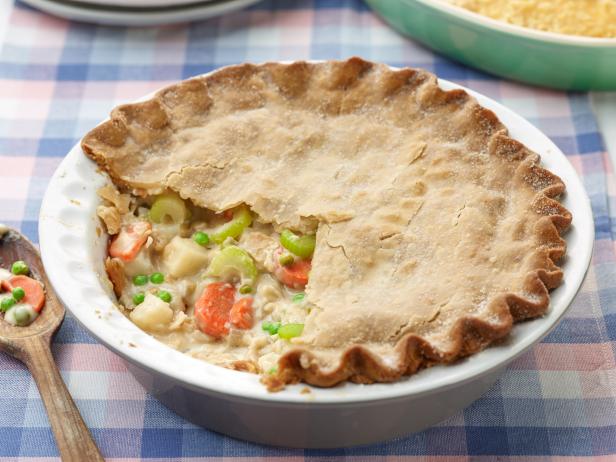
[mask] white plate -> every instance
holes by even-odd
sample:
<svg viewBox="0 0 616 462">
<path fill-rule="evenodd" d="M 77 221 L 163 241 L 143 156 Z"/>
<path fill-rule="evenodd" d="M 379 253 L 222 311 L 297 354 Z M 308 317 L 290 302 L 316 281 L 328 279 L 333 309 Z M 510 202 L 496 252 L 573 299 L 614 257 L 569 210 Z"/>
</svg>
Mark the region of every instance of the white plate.
<svg viewBox="0 0 616 462">
<path fill-rule="evenodd" d="M 563 263 L 564 283 L 551 293 L 551 307 L 544 317 L 516 325 L 506 342 L 489 348 L 453 365 L 434 367 L 395 383 L 364 386 L 348 383 L 338 387 L 326 389 L 313 388 L 309 394 L 298 393 L 304 386 L 291 386 L 279 393 L 268 393 L 255 375 L 232 371 L 203 362 L 167 347 L 139 329 L 118 311 L 101 281 L 104 274 L 103 261 L 106 249 L 106 236 L 97 237 L 95 230 L 99 223 L 94 212 L 99 201 L 95 191 L 108 180 L 84 154 L 78 144 L 69 152 L 50 181 L 41 209 L 39 229 L 41 253 L 50 280 L 64 304 L 88 331 L 113 351 L 125 358 L 141 383 L 168 406 L 194 422 L 237 437 L 276 445 L 321 447 L 346 446 L 389 438 L 426 427 L 458 411 L 480 396 L 496 379 L 507 364 L 545 336 L 565 313 L 582 282 L 590 261 L 594 232 L 590 202 L 576 173 L 564 155 L 545 135 L 523 118 L 495 101 L 450 82 L 441 80 L 439 85 L 445 89 L 463 88 L 494 112 L 509 129 L 511 136 L 541 155 L 544 166 L 561 177 L 568 188 L 562 203 L 573 213 L 573 225 L 566 235 L 568 254 Z M 233 420 L 220 418 L 220 413 L 227 413 L 233 408 Z M 417 412 L 408 412 L 410 405 Z"/>
<path fill-rule="evenodd" d="M 104 6 L 60 0 L 21 0 L 26 4 L 51 14 L 68 19 L 107 25 L 126 26 L 149 26 L 193 21 L 205 19 L 225 14 L 248 6 L 256 3 L 261 0 L 202 0 L 198 3 L 192 3 L 166 8 L 150 8 L 138 10 L 127 8 L 117 8 L 113 6 Z"/>
</svg>

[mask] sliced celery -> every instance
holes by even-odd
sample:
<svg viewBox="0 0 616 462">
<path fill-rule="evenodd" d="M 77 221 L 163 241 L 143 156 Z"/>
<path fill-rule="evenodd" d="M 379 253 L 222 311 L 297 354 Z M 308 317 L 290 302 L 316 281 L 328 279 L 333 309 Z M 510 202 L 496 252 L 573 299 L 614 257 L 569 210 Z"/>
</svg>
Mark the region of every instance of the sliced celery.
<svg viewBox="0 0 616 462">
<path fill-rule="evenodd" d="M 307 235 L 299 236 L 287 229 L 282 231 L 280 238 L 280 242 L 282 246 L 295 255 L 305 259 L 311 257 L 314 251 L 316 242 L 315 235 Z"/>
<path fill-rule="evenodd" d="M 305 293 L 301 292 L 297 293 L 292 296 L 292 301 L 295 303 L 301 303 L 304 301 L 305 297 Z"/>
<path fill-rule="evenodd" d="M 296 323 L 287 324 L 283 325 L 279 328 L 277 332 L 280 338 L 285 339 L 289 339 L 300 336 L 302 333 L 304 328 L 304 324 Z"/>
<path fill-rule="evenodd" d="M 189 212 L 184 201 L 177 195 L 170 193 L 166 193 L 158 196 L 154 201 L 150 209 L 149 216 L 150 220 L 155 223 L 162 223 L 181 224 L 189 218 Z"/>
<path fill-rule="evenodd" d="M 237 246 L 231 245 L 220 250 L 211 261 L 207 272 L 208 276 L 220 277 L 226 279 L 239 275 L 244 280 L 249 280 L 254 282 L 257 276 L 258 272 L 254 262 L 250 255 L 245 251 Z"/>
<path fill-rule="evenodd" d="M 211 232 L 210 237 L 216 244 L 221 244 L 229 237 L 236 239 L 240 236 L 245 228 L 251 225 L 252 221 L 252 217 L 250 211 L 246 206 L 242 205 L 235 209 L 232 220 L 224 224 L 212 233 Z"/>
</svg>

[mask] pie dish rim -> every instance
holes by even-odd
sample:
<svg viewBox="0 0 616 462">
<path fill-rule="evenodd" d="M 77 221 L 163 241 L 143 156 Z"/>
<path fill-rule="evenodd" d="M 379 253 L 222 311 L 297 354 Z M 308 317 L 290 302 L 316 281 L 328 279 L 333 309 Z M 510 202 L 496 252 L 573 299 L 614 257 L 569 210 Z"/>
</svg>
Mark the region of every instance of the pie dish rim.
<svg viewBox="0 0 616 462">
<path fill-rule="evenodd" d="M 551 302 L 551 307 L 546 317 L 527 322 L 531 323 L 541 322 L 547 326 L 543 329 L 536 329 L 540 332 L 535 332 L 530 341 L 527 339 L 519 342 L 518 348 L 514 349 L 511 345 L 504 348 L 510 350 L 509 354 L 504 354 L 502 359 L 487 366 L 475 368 L 475 373 L 470 373 L 465 377 L 460 377 L 459 380 L 447 380 L 447 376 L 434 386 L 414 387 L 418 389 L 413 391 L 405 390 L 398 390 L 406 387 L 397 385 L 402 384 L 413 384 L 418 380 L 413 380 L 413 377 L 417 377 L 417 374 L 409 378 L 402 378 L 399 382 L 373 385 L 369 388 L 384 388 L 388 392 L 383 393 L 379 391 L 379 397 L 375 399 L 372 392 L 364 392 L 364 396 L 348 396 L 356 392 L 349 392 L 348 387 L 359 387 L 358 385 L 346 384 L 343 386 L 330 389 L 331 393 L 327 393 L 325 390 L 313 388 L 313 392 L 320 395 L 318 399 L 319 402 L 338 402 L 342 401 L 346 402 L 372 400 L 376 399 L 391 398 L 412 393 L 419 393 L 430 390 L 433 391 L 461 381 L 469 380 L 473 378 L 489 371 L 497 367 L 503 363 L 511 360 L 532 344 L 539 340 L 555 324 L 565 311 L 575 293 L 569 295 L 564 307 L 556 311 L 555 302 Z M 237 394 L 241 396 L 246 396 L 246 390 L 236 393 L 230 390 L 228 386 L 217 388 L 207 383 L 196 384 L 194 378 L 190 380 L 186 377 L 179 377 L 170 371 L 164 372 L 148 363 L 138 358 L 139 354 L 133 354 L 140 349 L 128 346 L 128 348 L 121 348 L 123 345 L 113 345 L 106 336 L 92 328 L 82 319 L 75 313 L 80 322 L 86 325 L 87 330 L 94 334 L 96 337 L 113 350 L 128 358 L 135 360 L 142 365 L 156 370 L 183 382 L 190 385 L 199 386 L 228 394 Z M 40 225 L 41 247 L 44 261 L 52 257 L 47 254 L 51 253 L 51 247 L 48 243 L 49 229 L 49 225 L 53 219 L 53 213 L 48 214 L 49 204 L 51 194 L 49 192 L 52 188 L 52 184 L 60 181 L 59 174 L 63 167 L 60 167 L 53 178 L 41 208 L 41 221 Z M 528 123 L 512 112 L 493 101 L 468 89 L 443 80 L 439 80 L 439 85 L 447 89 L 462 88 L 477 99 L 482 106 L 495 110 L 499 118 L 508 128 L 511 128 L 504 119 L 512 119 L 514 122 L 517 117 L 523 122 Z M 55 282 L 60 275 L 55 272 L 55 265 L 49 265 L 48 271 L 53 284 L 61 298 L 65 301 L 72 313 L 74 311 L 71 307 L 72 302 L 68 299 L 70 294 L 62 293 L 62 285 Z M 307 399 L 292 392 L 295 387 L 289 387 L 290 389 L 280 393 L 273 394 L 268 394 L 269 397 L 276 396 L 275 401 L 297 401 L 301 402 Z M 564 161 L 564 155 L 542 134 L 535 128 L 536 134 L 543 138 L 543 144 L 547 143 L 547 148 L 554 150 L 556 156 L 561 155 Z M 461 362 L 475 364 L 482 359 L 473 359 L 487 351 L 497 348 L 503 348 L 503 346 L 496 347 L 492 346 L 486 350 L 474 354 L 468 359 Z M 75 156 L 82 156 L 88 162 L 83 155 L 79 144 L 73 148 L 67 157 L 69 159 L 80 160 Z M 592 246 L 592 234 L 590 234 L 591 240 L 584 250 L 586 251 L 585 257 L 589 257 Z M 199 361 L 199 364 L 204 364 L 203 362 L 187 356 L 179 352 L 172 350 L 175 354 L 187 359 L 194 361 Z M 445 368 L 445 369 L 458 368 L 463 364 L 458 363 L 453 365 L 438 366 L 440 369 Z M 574 211 L 574 223 L 579 227 L 578 218 L 579 211 Z M 579 280 L 574 283 L 577 289 L 581 283 L 584 272 L 583 270 L 582 277 L 577 274 Z M 148 335 L 141 331 L 129 321 L 125 319 L 135 329 L 141 332 L 142 336 L 149 337 Z M 582 261 L 585 270 L 590 258 L 583 258 Z M 224 369 L 206 363 L 207 368 L 215 367 L 217 369 Z M 435 367 L 430 370 L 421 372 L 420 374 L 426 374 L 435 369 Z M 151 95 L 146 96 L 138 101 L 142 101 L 148 99 Z M 569 184 L 571 180 L 566 180 L 567 187 L 571 191 Z M 263 399 L 264 396 L 254 396 L 254 392 L 252 397 Z M 569 235 L 564 235 L 565 239 L 569 242 Z M 224 370 L 226 372 L 238 374 L 238 372 Z M 448 372 L 443 375 L 448 376 L 453 375 Z M 568 280 L 566 271 L 564 281 Z M 557 175 L 562 176 L 561 172 L 558 170 Z M 592 218 L 589 223 L 592 230 Z M 147 339 L 140 338 L 139 343 Z M 90 216 L 92 223 L 94 223 L 94 218 Z M 585 213 L 587 222 L 588 220 L 588 214 Z M 171 349 L 160 343 L 164 348 Z M 513 330 L 520 326 L 518 323 Z M 504 113 L 509 117 L 502 117 Z M 581 183 L 575 187 L 581 187 Z M 314 397 L 309 401 L 315 401 Z M 572 172 L 567 172 L 569 176 Z M 568 265 L 571 266 L 570 259 Z M 590 212 L 588 209 L 584 212 Z M 515 137 L 513 133 L 511 137 Z M 570 165 L 566 164 L 570 169 Z M 570 210 L 573 208 L 568 206 Z M 55 274 L 54 278 L 51 274 Z M 255 393 L 259 395 L 263 393 Z M 363 389 L 368 391 L 368 388 Z M 108 301 L 112 302 L 110 298 Z M 554 169 L 547 167 L 551 170 Z M 584 192 L 584 198 L 586 197 Z"/>
</svg>

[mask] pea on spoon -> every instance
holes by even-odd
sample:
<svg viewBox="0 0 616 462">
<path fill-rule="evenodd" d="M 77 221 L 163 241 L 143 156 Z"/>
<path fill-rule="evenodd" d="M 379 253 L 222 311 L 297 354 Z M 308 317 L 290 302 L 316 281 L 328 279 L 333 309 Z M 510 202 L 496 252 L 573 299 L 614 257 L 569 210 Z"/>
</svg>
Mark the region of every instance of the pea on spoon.
<svg viewBox="0 0 616 462">
<path fill-rule="evenodd" d="M 104 461 L 96 445 L 63 381 L 51 352 L 50 345 L 53 334 L 58 330 L 64 318 L 65 312 L 64 308 L 57 298 L 48 280 L 39 255 L 34 246 L 20 233 L 0 224 L 0 267 L 4 267 L 15 261 L 24 261 L 28 266 L 33 277 L 42 283 L 45 289 L 45 305 L 40 314 L 29 326 L 14 326 L 0 319 L 0 349 L 24 363 L 30 371 L 37 385 L 51 425 L 61 457 L 64 462 Z"/>
</svg>

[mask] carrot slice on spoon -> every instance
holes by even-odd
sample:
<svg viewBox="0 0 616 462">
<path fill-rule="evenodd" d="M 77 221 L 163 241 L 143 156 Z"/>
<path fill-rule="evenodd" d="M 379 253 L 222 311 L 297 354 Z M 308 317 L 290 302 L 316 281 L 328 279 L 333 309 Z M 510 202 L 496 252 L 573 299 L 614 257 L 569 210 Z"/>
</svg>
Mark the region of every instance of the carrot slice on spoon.
<svg viewBox="0 0 616 462">
<path fill-rule="evenodd" d="M 26 295 L 18 302 L 23 303 L 30 304 L 36 312 L 40 312 L 44 305 L 45 301 L 45 295 L 43 287 L 39 281 L 24 275 L 16 275 L 2 283 L 3 289 L 10 291 L 17 287 L 21 287 L 24 291 Z"/>
</svg>

